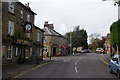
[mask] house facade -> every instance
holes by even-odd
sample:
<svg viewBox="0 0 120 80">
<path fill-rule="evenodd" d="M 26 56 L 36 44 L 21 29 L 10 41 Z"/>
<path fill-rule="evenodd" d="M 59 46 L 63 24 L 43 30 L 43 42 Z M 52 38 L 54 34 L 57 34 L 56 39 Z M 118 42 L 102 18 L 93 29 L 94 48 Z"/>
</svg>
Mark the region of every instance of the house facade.
<svg viewBox="0 0 120 80">
<path fill-rule="evenodd" d="M 110 39 L 110 35 L 109 32 L 105 38 L 105 42 L 104 47 L 105 53 L 111 53 L 111 48 Z"/>
<path fill-rule="evenodd" d="M 44 56 L 53 56 L 64 55 L 68 54 L 67 47 L 68 49 L 68 43 L 66 38 L 59 33 L 54 30 L 54 28 L 53 24 L 48 24 L 48 21 L 46 21 L 44 25 L 43 31 L 44 30 L 45 31 L 44 34 L 44 54 L 43 52 Z"/>
<path fill-rule="evenodd" d="M 43 37 L 43 33 L 44 31 L 34 25 L 34 21 L 36 13 L 33 12 L 29 6 L 29 3 L 24 5 L 20 2 L 3 2 L 2 5 L 2 55 L 3 53 L 2 60 L 3 58 L 3 63 L 8 63 L 12 62 L 23 63 L 30 60 L 31 55 L 34 53 L 40 58 L 41 60 L 42 56 L 43 55 L 37 55 L 38 54 L 43 54 L 41 53 L 40 53 L 40 49 L 41 49 L 43 45 L 43 41 L 41 41 Z M 34 52 L 34 50 L 36 47 L 37 46 L 37 49 L 39 45 L 39 50 L 38 52 Z M 38 44 L 36 45 L 34 46 L 34 44 Z M 39 39 L 39 40 L 36 39 L 40 38 Z"/>
</svg>

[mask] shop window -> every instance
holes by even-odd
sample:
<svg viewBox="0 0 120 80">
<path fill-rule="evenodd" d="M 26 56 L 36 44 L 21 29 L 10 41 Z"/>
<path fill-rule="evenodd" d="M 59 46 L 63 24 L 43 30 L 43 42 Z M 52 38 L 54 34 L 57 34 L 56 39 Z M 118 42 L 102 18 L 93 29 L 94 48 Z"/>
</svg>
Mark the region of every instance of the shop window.
<svg viewBox="0 0 120 80">
<path fill-rule="evenodd" d="M 10 45 L 8 49 L 7 55 L 7 59 L 11 59 L 12 57 L 12 46 Z"/>
<path fill-rule="evenodd" d="M 12 36 L 13 34 L 14 36 L 14 22 L 10 20 L 9 19 L 8 26 L 8 34 Z"/>
<path fill-rule="evenodd" d="M 25 57 L 27 60 L 28 56 L 28 49 L 26 49 L 25 52 Z"/>
<path fill-rule="evenodd" d="M 23 10 L 21 10 L 20 13 L 20 18 L 23 19 Z"/>
<path fill-rule="evenodd" d="M 40 56 L 42 56 L 42 48 L 40 48 Z"/>
<path fill-rule="evenodd" d="M 30 49 L 30 57 L 32 54 L 32 46 Z"/>
<path fill-rule="evenodd" d="M 18 47 L 16 47 L 16 51 L 15 56 L 18 56 Z"/>
<path fill-rule="evenodd" d="M 9 12 L 14 14 L 14 3 L 13 2 L 9 2 L 9 7 L 8 5 Z"/>
<path fill-rule="evenodd" d="M 30 22 L 30 14 L 28 14 L 27 17 L 27 21 Z"/>
</svg>

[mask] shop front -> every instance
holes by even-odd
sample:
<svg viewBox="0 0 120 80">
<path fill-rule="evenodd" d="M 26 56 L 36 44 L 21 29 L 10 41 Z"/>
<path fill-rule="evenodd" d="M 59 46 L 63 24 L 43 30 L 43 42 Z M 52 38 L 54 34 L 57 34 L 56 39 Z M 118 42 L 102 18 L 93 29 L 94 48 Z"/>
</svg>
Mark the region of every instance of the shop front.
<svg viewBox="0 0 120 80">
<path fill-rule="evenodd" d="M 20 39 L 16 39 L 14 42 L 14 60 L 18 62 L 16 63 L 26 63 L 24 62 L 29 61 L 30 57 L 32 53 L 32 47 L 31 42 L 26 40 Z"/>
</svg>

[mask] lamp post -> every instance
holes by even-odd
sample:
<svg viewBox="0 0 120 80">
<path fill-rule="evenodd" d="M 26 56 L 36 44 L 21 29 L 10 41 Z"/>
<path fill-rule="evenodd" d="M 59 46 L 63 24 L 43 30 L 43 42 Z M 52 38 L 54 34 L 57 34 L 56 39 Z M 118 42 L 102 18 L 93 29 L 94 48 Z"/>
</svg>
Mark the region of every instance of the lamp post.
<svg viewBox="0 0 120 80">
<path fill-rule="evenodd" d="M 50 60 L 51 62 L 51 58 L 52 50 L 52 46 L 53 42 L 49 42 L 50 48 L 50 53 L 49 58 L 50 56 Z"/>
<path fill-rule="evenodd" d="M 119 11 L 120 7 L 120 0 L 101 0 L 104 1 L 115 1 L 114 6 L 118 5 L 118 21 L 120 18 L 120 9 Z M 116 44 L 117 50 L 117 55 L 119 52 L 119 45 L 120 44 Z M 117 42 L 118 43 L 118 36 L 116 36 Z"/>
<path fill-rule="evenodd" d="M 120 18 L 120 14 L 119 16 L 120 12 L 120 9 L 119 11 L 120 7 L 120 0 L 101 0 L 104 1 L 115 1 L 114 6 L 118 5 L 118 21 Z"/>
<path fill-rule="evenodd" d="M 70 54 L 72 54 L 72 32 L 70 30 Z"/>
</svg>

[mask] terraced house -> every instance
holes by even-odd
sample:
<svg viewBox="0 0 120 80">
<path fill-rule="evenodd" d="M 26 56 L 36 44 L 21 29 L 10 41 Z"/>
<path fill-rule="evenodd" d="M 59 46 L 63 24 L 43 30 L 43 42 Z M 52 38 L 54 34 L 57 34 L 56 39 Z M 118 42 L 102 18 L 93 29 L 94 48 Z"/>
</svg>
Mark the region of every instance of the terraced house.
<svg viewBox="0 0 120 80">
<path fill-rule="evenodd" d="M 43 40 L 44 32 L 43 30 L 34 25 L 34 21 L 36 13 L 32 11 L 30 7 L 29 8 L 29 3 L 24 5 L 20 2 L 3 2 L 2 5 L 2 36 L 2 43 L 3 63 L 9 63 L 13 62 L 24 63 L 25 61 L 29 61 L 31 59 L 31 55 L 33 55 L 33 53 L 40 59 L 42 59 Z"/>
<path fill-rule="evenodd" d="M 44 30 L 45 31 L 44 34 L 45 38 L 44 36 L 44 56 L 53 56 L 64 55 L 68 54 L 68 49 L 67 51 L 68 47 L 68 43 L 66 38 L 62 35 L 56 31 L 54 29 L 54 25 L 52 24 L 48 24 L 48 21 L 46 21 L 44 25 L 43 31 Z"/>
</svg>

